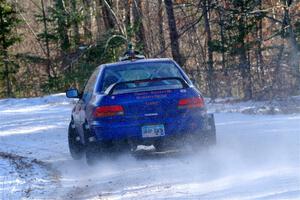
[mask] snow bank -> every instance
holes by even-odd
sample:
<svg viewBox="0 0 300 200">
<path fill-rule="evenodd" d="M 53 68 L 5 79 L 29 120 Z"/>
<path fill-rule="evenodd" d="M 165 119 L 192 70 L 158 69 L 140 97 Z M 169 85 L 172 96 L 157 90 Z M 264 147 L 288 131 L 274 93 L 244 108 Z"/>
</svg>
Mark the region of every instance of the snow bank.
<svg viewBox="0 0 300 200">
<path fill-rule="evenodd" d="M 0 99 L 0 108 L 1 108 L 14 105 L 15 107 L 16 105 L 23 106 L 30 106 L 48 104 L 69 104 L 73 102 L 73 100 L 72 99 L 68 99 L 65 95 L 65 93 L 59 93 L 57 94 L 49 95 L 40 97 L 28 98 L 12 98 Z"/>
<path fill-rule="evenodd" d="M 246 101 L 241 101 L 233 98 L 217 99 L 213 102 L 208 98 L 205 99 L 209 112 L 218 113 L 232 113 L 255 114 L 291 114 L 300 113 L 300 96 L 293 96 L 295 97 L 291 97 L 284 99 L 276 99 L 269 101 L 252 101 L 254 100 Z"/>
<path fill-rule="evenodd" d="M 64 93 L 58 93 L 60 94 L 55 94 L 46 96 L 30 98 L 14 98 L 0 99 L 0 111 L 3 112 L 20 112 L 38 110 L 43 109 L 47 106 L 58 105 L 66 105 L 73 104 L 76 100 L 67 98 Z"/>
</svg>

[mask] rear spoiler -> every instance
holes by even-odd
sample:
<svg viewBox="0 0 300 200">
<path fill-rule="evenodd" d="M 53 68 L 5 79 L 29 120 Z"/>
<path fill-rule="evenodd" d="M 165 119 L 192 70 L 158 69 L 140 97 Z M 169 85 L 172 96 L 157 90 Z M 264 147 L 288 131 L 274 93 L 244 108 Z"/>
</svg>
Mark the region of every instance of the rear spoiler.
<svg viewBox="0 0 300 200">
<path fill-rule="evenodd" d="M 105 93 L 109 95 L 113 94 L 113 92 L 117 86 L 125 84 L 134 83 L 152 82 L 156 82 L 166 80 L 177 80 L 182 84 L 183 88 L 188 88 L 189 86 L 189 85 L 184 79 L 177 77 L 166 77 L 162 78 L 159 78 L 145 79 L 129 81 L 119 82 L 115 83 L 111 85 L 106 89 Z"/>
</svg>

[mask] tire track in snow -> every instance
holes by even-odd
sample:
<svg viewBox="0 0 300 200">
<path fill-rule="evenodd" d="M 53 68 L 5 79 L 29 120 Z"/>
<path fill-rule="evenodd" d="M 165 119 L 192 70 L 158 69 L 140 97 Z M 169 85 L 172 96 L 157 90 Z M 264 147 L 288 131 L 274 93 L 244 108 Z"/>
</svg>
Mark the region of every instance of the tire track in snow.
<svg viewBox="0 0 300 200">
<path fill-rule="evenodd" d="M 4 152 L 0 152 L 0 159 L 8 160 L 13 168 L 17 173 L 17 175 L 20 180 L 16 181 L 21 185 L 13 185 L 17 188 L 15 192 L 21 193 L 21 196 L 25 198 L 37 198 L 37 196 L 43 197 L 45 193 L 49 193 L 49 186 L 54 189 L 60 186 L 60 173 L 56 169 L 52 168 L 51 164 L 35 159 L 31 159 L 26 157 L 11 153 Z M 4 179 L 4 184 L 6 184 Z M 34 194 L 34 196 L 31 195 Z"/>
</svg>

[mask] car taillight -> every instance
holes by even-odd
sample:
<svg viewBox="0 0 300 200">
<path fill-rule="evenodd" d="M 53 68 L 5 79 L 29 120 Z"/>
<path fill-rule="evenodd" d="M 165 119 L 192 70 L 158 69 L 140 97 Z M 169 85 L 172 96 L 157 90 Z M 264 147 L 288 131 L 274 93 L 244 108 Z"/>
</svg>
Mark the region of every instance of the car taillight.
<svg viewBox="0 0 300 200">
<path fill-rule="evenodd" d="M 124 110 L 122 106 L 118 105 L 112 105 L 110 106 L 101 106 L 96 108 L 93 114 L 95 118 L 96 117 L 106 117 L 111 116 L 122 115 L 124 114 Z"/>
<path fill-rule="evenodd" d="M 204 107 L 204 99 L 201 97 L 194 97 L 192 98 L 180 99 L 178 104 L 178 108 L 200 108 Z"/>
</svg>

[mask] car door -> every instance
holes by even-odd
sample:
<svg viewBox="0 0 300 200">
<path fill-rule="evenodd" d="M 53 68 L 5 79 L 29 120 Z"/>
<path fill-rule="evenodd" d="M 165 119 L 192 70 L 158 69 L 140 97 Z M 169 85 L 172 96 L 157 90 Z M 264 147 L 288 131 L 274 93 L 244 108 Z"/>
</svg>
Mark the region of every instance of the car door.
<svg viewBox="0 0 300 200">
<path fill-rule="evenodd" d="M 76 104 L 74 108 L 73 107 L 73 111 L 72 113 L 73 119 L 76 129 L 78 129 L 80 121 L 79 116 L 79 111 L 80 103 L 80 99 Z"/>
<path fill-rule="evenodd" d="M 82 96 L 78 103 L 78 129 L 77 129 L 82 137 L 83 137 L 83 126 L 85 125 L 86 119 L 87 113 L 86 115 L 86 110 L 87 106 L 90 102 L 94 94 L 95 83 L 96 83 L 99 72 L 99 68 L 97 68 L 93 73 L 87 82 L 84 88 Z"/>
</svg>

